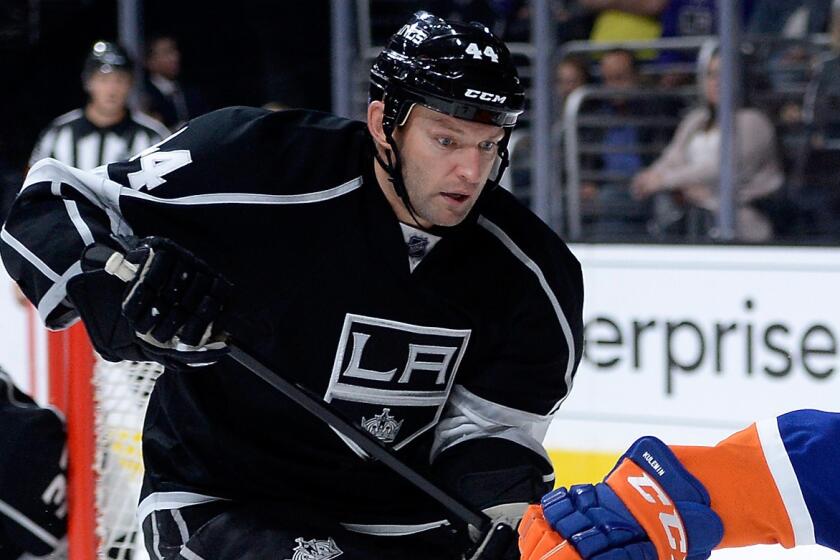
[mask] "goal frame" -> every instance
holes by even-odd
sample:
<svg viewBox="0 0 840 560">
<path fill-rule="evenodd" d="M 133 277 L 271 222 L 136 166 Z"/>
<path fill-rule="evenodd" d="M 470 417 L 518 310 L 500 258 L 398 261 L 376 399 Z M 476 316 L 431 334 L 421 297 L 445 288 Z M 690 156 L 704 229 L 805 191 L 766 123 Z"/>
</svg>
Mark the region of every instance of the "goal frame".
<svg viewBox="0 0 840 560">
<path fill-rule="evenodd" d="M 69 560 L 88 560 L 97 558 L 99 543 L 97 532 L 96 492 L 97 478 L 94 466 L 95 456 L 95 410 L 93 376 L 96 358 L 84 326 L 80 322 L 68 329 L 47 334 L 48 401 L 65 414 L 66 422 L 68 459 L 67 482 L 67 532 Z"/>
</svg>

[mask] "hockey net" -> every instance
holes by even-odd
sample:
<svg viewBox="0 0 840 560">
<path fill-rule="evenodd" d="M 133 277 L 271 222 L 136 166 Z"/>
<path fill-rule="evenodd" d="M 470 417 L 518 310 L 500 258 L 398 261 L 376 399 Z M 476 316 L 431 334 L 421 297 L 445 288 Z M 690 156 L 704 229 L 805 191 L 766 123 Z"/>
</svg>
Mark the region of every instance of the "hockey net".
<svg viewBox="0 0 840 560">
<path fill-rule="evenodd" d="M 69 461 L 68 482 L 68 538 L 69 560 L 88 560 L 95 558 L 144 560 L 148 558 L 142 545 L 136 513 L 143 472 L 141 440 L 143 421 L 149 397 L 155 381 L 162 371 L 162 366 L 152 362 L 108 362 L 95 355 L 81 326 L 77 325 L 66 331 L 49 334 L 50 401 L 65 412 L 67 421 Z"/>
</svg>

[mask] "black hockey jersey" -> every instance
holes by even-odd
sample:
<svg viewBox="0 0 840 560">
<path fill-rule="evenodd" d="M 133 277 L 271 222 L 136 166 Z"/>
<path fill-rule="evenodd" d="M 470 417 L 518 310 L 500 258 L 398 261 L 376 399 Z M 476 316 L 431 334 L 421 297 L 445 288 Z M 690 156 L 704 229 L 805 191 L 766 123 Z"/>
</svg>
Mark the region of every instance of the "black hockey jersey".
<svg viewBox="0 0 840 560">
<path fill-rule="evenodd" d="M 78 260 L 83 247 L 96 240 L 117 247 L 111 236 L 164 236 L 195 252 L 234 283 L 237 295 L 232 307 L 260 328 L 238 341 L 278 373 L 313 390 L 420 470 L 432 469 L 439 480 L 479 507 L 534 500 L 549 488 L 554 475 L 541 442 L 553 413 L 569 392 L 582 347 L 582 282 L 579 264 L 559 238 L 506 191 L 487 188 L 466 221 L 448 230 L 412 271 L 401 227 L 374 177 L 372 143 L 364 124 L 310 111 L 269 112 L 247 108 L 229 108 L 200 117 L 162 143 L 91 174 L 46 159 L 32 168 L 3 232 L 0 247 L 5 264 L 50 327 L 63 327 L 81 315 L 96 341 L 126 328 L 118 319 L 123 286 L 111 277 L 85 283 Z M 336 433 L 227 358 L 190 371 L 166 371 L 159 379 L 151 397 L 144 430 L 144 458 L 147 470 L 140 518 L 165 504 L 174 507 L 221 498 L 272 502 L 291 511 L 310 509 L 364 533 L 405 533 L 441 524 L 442 512 L 380 464 L 364 459 Z M 142 359 L 136 344 L 115 343 L 98 349 L 111 359 Z"/>
<path fill-rule="evenodd" d="M 45 557 L 49 554 L 63 550 L 65 544 L 67 504 L 67 485 L 66 481 L 67 455 L 64 419 L 57 410 L 39 407 L 34 401 L 15 386 L 9 374 L 0 367 L 0 560 L 15 560 L 26 558 Z"/>
</svg>

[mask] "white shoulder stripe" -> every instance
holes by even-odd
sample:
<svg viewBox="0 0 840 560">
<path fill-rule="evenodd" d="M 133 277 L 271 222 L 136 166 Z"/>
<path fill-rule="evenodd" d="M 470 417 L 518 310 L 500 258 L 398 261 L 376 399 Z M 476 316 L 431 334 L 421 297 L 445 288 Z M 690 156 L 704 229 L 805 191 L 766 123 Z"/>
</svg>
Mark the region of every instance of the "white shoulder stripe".
<svg viewBox="0 0 840 560">
<path fill-rule="evenodd" d="M 783 502 L 793 529 L 795 546 L 815 544 L 815 535 L 813 523 L 802 493 L 799 483 L 779 431 L 777 418 L 757 422 L 756 427 L 764 455 Z"/>
<path fill-rule="evenodd" d="M 523 252 L 503 230 L 484 216 L 478 217 L 478 223 L 496 237 L 530 270 L 535 274 L 540 285 L 551 303 L 562 329 L 568 349 L 568 360 L 564 379 L 567 391 L 563 398 L 552 408 L 551 413 L 557 410 L 570 393 L 572 388 L 574 367 L 576 361 L 574 341 L 569 323 L 555 295 L 538 265 Z"/>
<path fill-rule="evenodd" d="M 200 205 L 223 204 L 253 204 L 280 205 L 303 204 L 321 202 L 342 196 L 359 188 L 362 184 L 362 177 L 360 176 L 336 187 L 316 192 L 291 195 L 276 195 L 249 193 L 214 193 L 174 198 L 164 198 L 156 197 L 147 193 L 129 189 L 123 189 L 120 194 L 127 197 L 136 198 L 156 203 L 174 205 Z"/>
</svg>

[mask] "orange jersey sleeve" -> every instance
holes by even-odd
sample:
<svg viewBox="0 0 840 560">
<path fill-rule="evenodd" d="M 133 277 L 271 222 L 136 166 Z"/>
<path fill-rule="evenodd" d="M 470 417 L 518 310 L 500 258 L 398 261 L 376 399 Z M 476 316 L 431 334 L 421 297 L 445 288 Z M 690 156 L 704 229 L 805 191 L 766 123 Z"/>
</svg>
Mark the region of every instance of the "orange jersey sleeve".
<svg viewBox="0 0 840 560">
<path fill-rule="evenodd" d="M 724 536 L 718 548 L 777 543 L 787 548 L 793 547 L 796 543 L 792 526 L 783 500 L 765 454 L 756 424 L 732 435 L 714 447 L 682 446 L 670 447 L 686 468 L 703 483 L 710 495 L 712 508 L 720 516 L 724 526 Z"/>
</svg>

